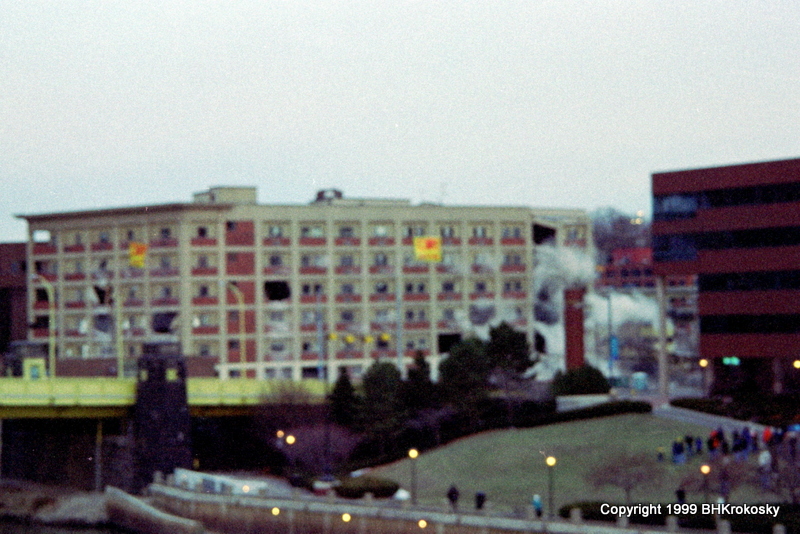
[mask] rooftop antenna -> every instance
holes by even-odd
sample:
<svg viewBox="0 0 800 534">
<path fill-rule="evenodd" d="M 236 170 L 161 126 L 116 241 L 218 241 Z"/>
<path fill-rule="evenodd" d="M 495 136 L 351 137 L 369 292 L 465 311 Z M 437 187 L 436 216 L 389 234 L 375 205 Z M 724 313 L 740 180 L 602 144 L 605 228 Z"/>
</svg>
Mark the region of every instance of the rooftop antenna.
<svg viewBox="0 0 800 534">
<path fill-rule="evenodd" d="M 440 190 L 440 195 L 438 199 L 438 204 L 442 205 L 443 204 L 446 197 L 448 183 L 445 181 L 441 183 Z"/>
</svg>

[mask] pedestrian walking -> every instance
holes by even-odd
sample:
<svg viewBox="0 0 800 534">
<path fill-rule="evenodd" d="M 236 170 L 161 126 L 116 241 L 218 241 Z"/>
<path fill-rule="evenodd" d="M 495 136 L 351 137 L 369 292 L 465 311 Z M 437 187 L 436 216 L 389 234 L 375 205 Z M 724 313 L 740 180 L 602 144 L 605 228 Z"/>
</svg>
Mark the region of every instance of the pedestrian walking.
<svg viewBox="0 0 800 534">
<path fill-rule="evenodd" d="M 460 493 L 455 485 L 451 485 L 446 495 L 448 499 L 451 504 L 453 511 L 457 511 L 457 505 Z"/>
<path fill-rule="evenodd" d="M 537 518 L 541 518 L 543 511 L 543 505 L 542 500 L 539 494 L 534 494 L 532 500 L 532 505 L 536 514 Z"/>
</svg>

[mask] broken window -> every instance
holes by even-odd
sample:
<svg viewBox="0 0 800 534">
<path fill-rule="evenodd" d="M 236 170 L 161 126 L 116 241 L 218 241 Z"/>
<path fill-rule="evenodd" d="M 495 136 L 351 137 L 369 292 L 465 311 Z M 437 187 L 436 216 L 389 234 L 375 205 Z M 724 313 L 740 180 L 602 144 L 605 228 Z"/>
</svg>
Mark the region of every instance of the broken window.
<svg viewBox="0 0 800 534">
<path fill-rule="evenodd" d="M 450 349 L 461 341 L 461 334 L 455 333 L 450 334 L 438 334 L 437 338 L 438 352 L 441 353 L 449 353 Z"/>
<path fill-rule="evenodd" d="M 152 325 L 153 332 L 158 333 L 171 333 L 173 323 L 178 316 L 178 312 L 162 312 L 153 314 Z"/>
<path fill-rule="evenodd" d="M 277 301 L 289 299 L 291 294 L 289 284 L 285 281 L 269 281 L 264 284 L 265 297 L 270 301 Z"/>
<path fill-rule="evenodd" d="M 553 244 L 555 240 L 556 230 L 553 228 L 537 224 L 534 224 L 532 230 L 534 243 L 538 245 L 545 244 Z"/>
</svg>

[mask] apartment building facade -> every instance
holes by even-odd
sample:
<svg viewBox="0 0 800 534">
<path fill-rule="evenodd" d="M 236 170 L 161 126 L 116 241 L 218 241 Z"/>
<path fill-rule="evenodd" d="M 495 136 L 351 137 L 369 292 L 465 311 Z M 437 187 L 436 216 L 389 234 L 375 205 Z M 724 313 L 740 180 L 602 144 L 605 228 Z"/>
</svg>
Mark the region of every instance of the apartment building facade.
<svg viewBox="0 0 800 534">
<path fill-rule="evenodd" d="M 591 224 L 581 210 L 536 210 L 524 207 L 454 207 L 388 199 L 348 199 L 336 190 L 320 191 L 315 201 L 305 205 L 259 205 L 254 187 L 217 187 L 194 195 L 193 202 L 22 216 L 29 224 L 28 260 L 32 273 L 28 296 L 29 340 L 45 342 L 56 330 L 57 375 L 115 375 L 120 361 L 132 369 L 144 343 L 179 342 L 191 376 L 203 376 L 298 379 L 324 377 L 334 381 L 339 367 L 346 367 L 356 379 L 374 360 L 386 359 L 407 365 L 419 350 L 435 365 L 452 343 L 501 318 L 534 339 L 532 280 L 537 246 L 591 246 Z M 442 237 L 443 262 L 436 265 L 415 261 L 412 238 L 430 235 Z M 132 267 L 128 257 L 131 243 L 147 244 L 144 267 Z"/>
</svg>

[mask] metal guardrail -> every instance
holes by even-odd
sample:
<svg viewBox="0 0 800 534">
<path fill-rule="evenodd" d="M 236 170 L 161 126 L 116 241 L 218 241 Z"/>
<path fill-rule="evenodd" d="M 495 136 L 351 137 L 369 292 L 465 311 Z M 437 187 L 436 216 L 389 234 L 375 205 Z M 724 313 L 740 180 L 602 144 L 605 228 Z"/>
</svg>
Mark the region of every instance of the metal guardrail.
<svg viewBox="0 0 800 534">
<path fill-rule="evenodd" d="M 130 407 L 136 402 L 136 379 L 59 377 L 51 379 L 30 380 L 14 377 L 2 377 L 0 381 L 0 407 Z M 214 406 L 251 406 L 276 403 L 318 403 L 324 400 L 325 384 L 316 380 L 310 380 L 297 382 L 272 380 L 236 379 L 221 380 L 214 378 L 188 378 L 187 383 L 188 405 L 201 407 Z"/>
<path fill-rule="evenodd" d="M 234 524 L 246 517 L 249 525 L 257 524 L 262 526 L 279 525 L 283 531 L 295 532 L 295 520 L 306 524 L 294 515 L 303 513 L 306 518 L 314 517 L 323 528 L 310 529 L 314 531 L 366 534 L 370 532 L 370 522 L 377 522 L 382 527 L 388 522 L 397 524 L 399 532 L 417 531 L 424 532 L 421 528 L 428 528 L 430 532 L 459 534 L 502 533 L 604 534 L 649 534 L 714 532 L 679 529 L 675 518 L 666 526 L 629 525 L 626 520 L 615 523 L 582 520 L 579 514 L 573 513 L 570 519 L 554 518 L 514 517 L 500 512 L 461 512 L 380 502 L 370 499 L 355 500 L 326 497 L 299 496 L 292 498 L 282 496 L 258 495 L 250 496 L 201 492 L 173 485 L 174 479 L 149 485 L 147 493 L 155 505 L 174 514 L 202 521 L 204 516 Z M 721 521 L 716 531 L 719 534 L 731 534 L 728 521 Z"/>
</svg>

